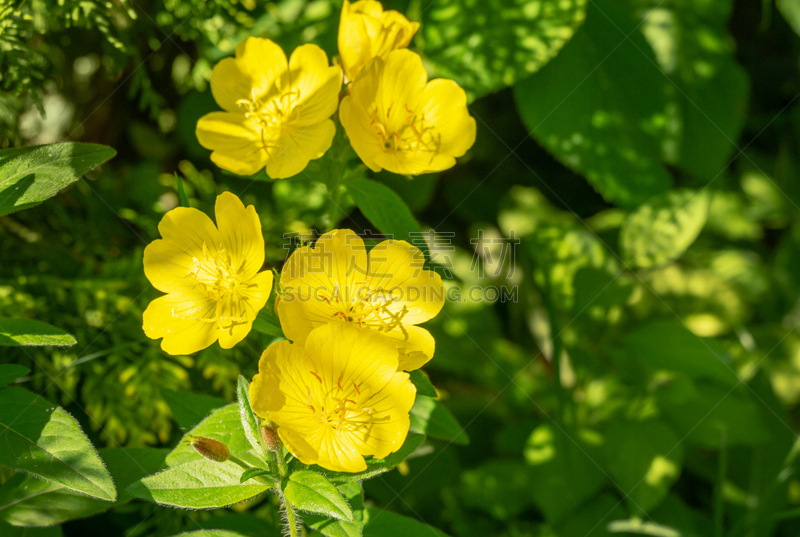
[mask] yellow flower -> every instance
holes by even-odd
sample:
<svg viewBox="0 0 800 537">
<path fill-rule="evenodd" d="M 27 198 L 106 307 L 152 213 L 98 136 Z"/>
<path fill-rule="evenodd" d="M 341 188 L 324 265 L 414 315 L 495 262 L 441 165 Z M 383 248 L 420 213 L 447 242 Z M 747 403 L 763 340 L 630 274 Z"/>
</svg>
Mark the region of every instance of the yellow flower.
<svg viewBox="0 0 800 537">
<path fill-rule="evenodd" d="M 345 321 L 364 331 L 374 331 L 390 338 L 397 349 L 400 370 L 418 369 L 434 356 L 435 341 L 428 331 L 415 325 L 426 321 L 438 314 L 444 304 L 444 288 L 439 275 L 423 268 L 424 256 L 418 248 L 404 241 L 390 240 L 381 242 L 368 253 L 362 239 L 350 230 L 335 230 L 321 236 L 313 247 L 307 246 L 294 251 L 283 268 L 281 276 L 282 295 L 277 301 L 277 310 L 284 333 L 288 339 L 302 345 L 312 330 L 333 321 Z"/>
<path fill-rule="evenodd" d="M 409 429 L 409 412 L 414 402 L 416 390 L 407 373 L 397 371 L 397 361 L 395 349 L 386 339 L 373 333 L 363 332 L 346 323 L 330 323 L 316 329 L 308 336 L 305 346 L 285 341 L 272 344 L 260 357 L 259 372 L 250 385 L 250 396 L 254 411 L 263 418 L 267 418 L 278 425 L 278 435 L 288 450 L 304 464 L 316 464 L 333 471 L 356 472 L 366 470 L 365 455 L 382 458 L 396 451 L 402 446 Z"/>
<path fill-rule="evenodd" d="M 341 83 L 340 67 L 330 67 L 325 52 L 315 45 L 302 45 L 294 51 L 288 63 L 283 50 L 269 39 L 247 38 L 236 47 L 236 58 L 226 58 L 216 65 L 211 76 L 211 89 L 216 102 L 226 111 L 207 114 L 198 121 L 196 132 L 200 145 L 212 151 L 211 160 L 222 168 L 240 175 L 252 175 L 266 166 L 267 175 L 275 179 L 290 177 L 302 171 L 310 160 L 321 157 L 330 147 L 335 133 L 334 123 L 329 119 L 336 111 Z"/>
<path fill-rule="evenodd" d="M 383 168 L 395 173 L 412 175 L 443 170 L 454 166 L 456 157 L 462 156 L 475 143 L 476 123 L 469 115 L 464 91 L 454 81 L 439 79 L 428 82 L 420 57 L 407 49 L 390 52 L 385 61 L 378 59 L 374 60 L 350 87 L 350 94 L 343 99 L 340 108 L 340 120 L 357 154 L 368 167 L 377 172 Z"/>
<path fill-rule="evenodd" d="M 345 0 L 341 14 L 338 38 L 338 45 L 342 66 L 348 82 L 355 80 L 359 72 L 375 57 L 385 58 L 393 50 L 407 47 L 419 27 L 419 23 L 409 21 L 401 14 L 396 11 L 384 11 L 379 1 L 363 0 L 351 4 Z"/>
<path fill-rule="evenodd" d="M 258 312 L 265 305 L 272 289 L 273 277 L 271 272 L 258 272 L 263 265 L 265 254 L 260 221 L 253 206 L 245 207 L 238 197 L 230 193 L 224 193 L 217 197 L 215 208 L 218 229 L 207 215 L 196 209 L 180 207 L 169 211 L 160 222 L 159 231 L 163 239 L 154 241 L 146 247 L 144 254 L 144 273 L 155 288 L 167 294 L 151 302 L 143 316 L 143 327 L 147 336 L 154 339 L 163 337 L 161 348 L 170 354 L 189 354 L 205 348 L 218 339 L 222 348 L 230 349 L 247 335 Z"/>
</svg>

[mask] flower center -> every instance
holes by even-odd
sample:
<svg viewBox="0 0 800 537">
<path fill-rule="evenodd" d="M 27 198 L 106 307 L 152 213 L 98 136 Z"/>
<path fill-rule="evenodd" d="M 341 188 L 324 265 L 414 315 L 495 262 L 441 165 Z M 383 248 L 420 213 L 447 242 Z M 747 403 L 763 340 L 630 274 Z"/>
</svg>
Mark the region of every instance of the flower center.
<svg viewBox="0 0 800 537">
<path fill-rule="evenodd" d="M 246 323 L 244 303 L 248 298 L 240 292 L 251 285 L 244 283 L 239 269 L 234 268 L 229 254 L 224 248 L 219 250 L 217 254 L 213 256 L 209 254 L 206 244 L 203 242 L 203 259 L 192 258 L 194 268 L 184 277 L 194 282 L 193 289 L 201 289 L 217 302 L 216 314 L 214 318 L 202 319 L 195 319 L 204 322 L 217 322 L 220 329 L 232 332 L 234 325 Z"/>
<path fill-rule="evenodd" d="M 437 153 L 441 145 L 441 135 L 434 132 L 434 128 L 427 124 L 424 113 L 416 113 L 404 104 L 406 115 L 402 120 L 390 121 L 391 113 L 394 103 L 387 110 L 385 117 L 380 118 L 377 106 L 373 112 L 373 117 L 371 124 L 379 137 L 384 151 L 396 151 L 412 153 Z M 390 123 L 394 124 L 395 131 L 390 127 Z"/>
<path fill-rule="evenodd" d="M 336 386 L 323 396 L 315 399 L 312 394 L 312 388 L 306 384 L 307 394 L 307 406 L 323 424 L 335 431 L 345 428 L 352 432 L 367 426 L 363 419 L 365 415 L 370 416 L 373 411 L 370 407 L 361 407 L 354 399 L 361 397 L 361 392 L 355 381 L 351 381 L 350 385 L 345 385 L 343 379 L 345 373 L 341 372 Z M 309 372 L 319 382 L 321 389 L 323 385 L 322 378 L 314 371 Z"/>
<path fill-rule="evenodd" d="M 381 287 L 362 292 L 364 288 L 359 289 L 352 302 L 341 302 L 337 287 L 330 298 L 321 295 L 319 296 L 329 304 L 338 306 L 338 310 L 332 314 L 332 317 L 357 324 L 360 329 L 365 325 L 378 330 L 387 332 L 399 327 L 404 335 L 408 336 L 402 322 L 408 311 L 407 305 L 403 305 L 401 310 L 394 312 L 388 308 L 398 299 Z"/>
<path fill-rule="evenodd" d="M 282 129 L 295 123 L 299 118 L 299 109 L 297 105 L 300 99 L 300 91 L 282 91 L 279 78 L 272 90 L 261 96 L 257 96 L 254 89 L 250 99 L 240 99 L 236 103 L 243 111 L 246 119 L 255 121 L 259 128 L 263 149 L 269 154 L 271 150 L 280 148 L 277 142 L 281 134 Z"/>
</svg>

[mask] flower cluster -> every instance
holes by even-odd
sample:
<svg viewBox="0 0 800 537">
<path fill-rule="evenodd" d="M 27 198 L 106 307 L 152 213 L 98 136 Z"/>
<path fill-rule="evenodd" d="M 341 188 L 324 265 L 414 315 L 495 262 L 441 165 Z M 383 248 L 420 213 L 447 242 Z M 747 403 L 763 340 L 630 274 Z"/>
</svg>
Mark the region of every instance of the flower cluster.
<svg viewBox="0 0 800 537">
<path fill-rule="evenodd" d="M 273 179 L 287 178 L 302 172 L 311 160 L 319 158 L 331 147 L 336 128 L 332 119 L 338 108 L 339 118 L 353 148 L 364 163 L 374 171 L 386 170 L 400 174 L 414 175 L 447 169 L 474 144 L 476 131 L 475 120 L 468 114 L 466 94 L 454 81 L 439 79 L 429 82 L 420 57 L 406 49 L 420 25 L 393 11 L 384 11 L 380 3 L 372 0 L 361 0 L 352 4 L 345 0 L 341 15 L 338 42 L 341 66 L 330 66 L 325 52 L 314 44 L 297 47 L 288 61 L 281 47 L 268 39 L 248 38 L 239 44 L 234 58 L 224 59 L 214 67 L 211 77 L 211 89 L 215 100 L 224 111 L 207 114 L 198 121 L 196 132 L 201 145 L 212 151 L 211 159 L 221 168 L 240 175 L 251 175 L 263 169 Z M 340 105 L 340 93 L 343 82 L 348 84 Z"/>
<path fill-rule="evenodd" d="M 386 240 L 367 251 L 364 242 L 351 230 L 335 230 L 320 237 L 314 245 L 296 249 L 282 269 L 276 309 L 283 330 L 289 341 L 274 342 L 260 357 L 258 373 L 249 388 L 253 409 L 260 417 L 277 425 L 277 434 L 288 450 L 304 464 L 317 464 L 331 470 L 353 472 L 366 470 L 365 456 L 382 458 L 400 448 L 409 430 L 409 414 L 416 392 L 407 372 L 420 367 L 433 357 L 435 343 L 429 332 L 417 325 L 435 316 L 443 308 L 444 288 L 439 274 L 424 268 L 422 251 L 404 241 Z M 201 350 L 218 340 L 223 348 L 231 348 L 249 332 L 256 316 L 266 303 L 273 284 L 272 273 L 259 271 L 265 258 L 259 220 L 252 205 L 246 208 L 236 196 L 226 192 L 216 199 L 217 226 L 196 208 L 177 208 L 169 212 L 158 226 L 163 238 L 150 244 L 145 251 L 145 273 L 154 286 L 167 294 L 153 301 L 144 313 L 144 331 L 150 338 L 162 338 L 162 348 L 170 354 L 186 354 Z"/>
</svg>

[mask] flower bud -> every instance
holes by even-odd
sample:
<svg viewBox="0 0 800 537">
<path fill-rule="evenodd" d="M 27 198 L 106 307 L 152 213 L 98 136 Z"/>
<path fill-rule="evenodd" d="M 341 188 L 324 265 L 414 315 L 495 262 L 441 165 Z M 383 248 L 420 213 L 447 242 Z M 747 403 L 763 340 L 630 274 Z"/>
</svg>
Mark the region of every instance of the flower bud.
<svg viewBox="0 0 800 537">
<path fill-rule="evenodd" d="M 266 448 L 273 452 L 279 452 L 283 446 L 283 445 L 277 433 L 277 430 L 274 424 L 270 423 L 269 425 L 261 428 L 261 433 L 262 439 Z"/>
<path fill-rule="evenodd" d="M 210 438 L 202 437 L 191 437 L 190 444 L 198 453 L 207 459 L 217 462 L 225 462 L 230 456 L 230 452 L 227 446 L 221 442 Z"/>
</svg>

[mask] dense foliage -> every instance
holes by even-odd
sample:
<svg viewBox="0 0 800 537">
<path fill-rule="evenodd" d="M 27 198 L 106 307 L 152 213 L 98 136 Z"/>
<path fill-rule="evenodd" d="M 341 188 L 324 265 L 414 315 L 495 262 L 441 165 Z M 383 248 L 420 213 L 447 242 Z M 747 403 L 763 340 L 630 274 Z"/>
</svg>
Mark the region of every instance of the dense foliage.
<svg viewBox="0 0 800 537">
<path fill-rule="evenodd" d="M 435 358 L 413 377 L 418 396 L 411 415 L 412 432 L 397 457 L 369 463 L 383 473 L 362 483 L 332 476 L 332 491 L 304 468 L 290 475 L 283 491 L 303 503 L 309 490 L 327 497 L 326 516 L 303 514 L 309 534 L 340 535 L 362 535 L 565 536 L 632 534 L 675 536 L 791 536 L 800 533 L 800 486 L 797 433 L 800 423 L 800 99 L 800 11 L 794 2 L 652 0 L 396 0 L 383 4 L 422 24 L 410 48 L 420 54 L 431 77 L 447 77 L 465 88 L 477 126 L 477 142 L 452 170 L 412 177 L 372 171 L 331 151 L 293 178 L 272 180 L 263 171 L 245 179 L 219 169 L 194 134 L 199 118 L 218 109 L 208 87 L 213 67 L 247 37 L 267 37 L 288 51 L 310 42 L 336 57 L 340 4 L 331 0 L 93 0 L 0 0 L 0 423 L 9 442 L 0 438 L 0 535 L 168 535 L 213 528 L 252 537 L 280 534 L 281 503 L 255 473 L 229 496 L 213 498 L 206 511 L 178 510 L 143 502 L 143 476 L 186 462 L 205 468 L 181 437 L 199 424 L 198 437 L 240 426 L 241 376 L 254 378 L 262 350 L 283 335 L 274 315 L 261 315 L 243 343 L 228 351 L 214 345 L 191 355 L 169 355 L 142 332 L 142 313 L 159 294 L 143 275 L 144 248 L 159 236 L 158 223 L 171 208 L 189 205 L 213 216 L 216 195 L 229 190 L 257 209 L 265 241 L 266 267 L 279 269 L 305 236 L 339 227 L 413 239 L 445 282 L 449 296 L 439 316 L 424 325 L 436 340 Z M 31 437 L 37 426 L 71 442 L 65 446 Z M 248 448 L 253 441 L 237 428 L 227 444 Z M 21 455 L 30 450 L 59 454 L 46 462 Z M 35 147 L 68 140 L 100 145 Z"/>
</svg>

